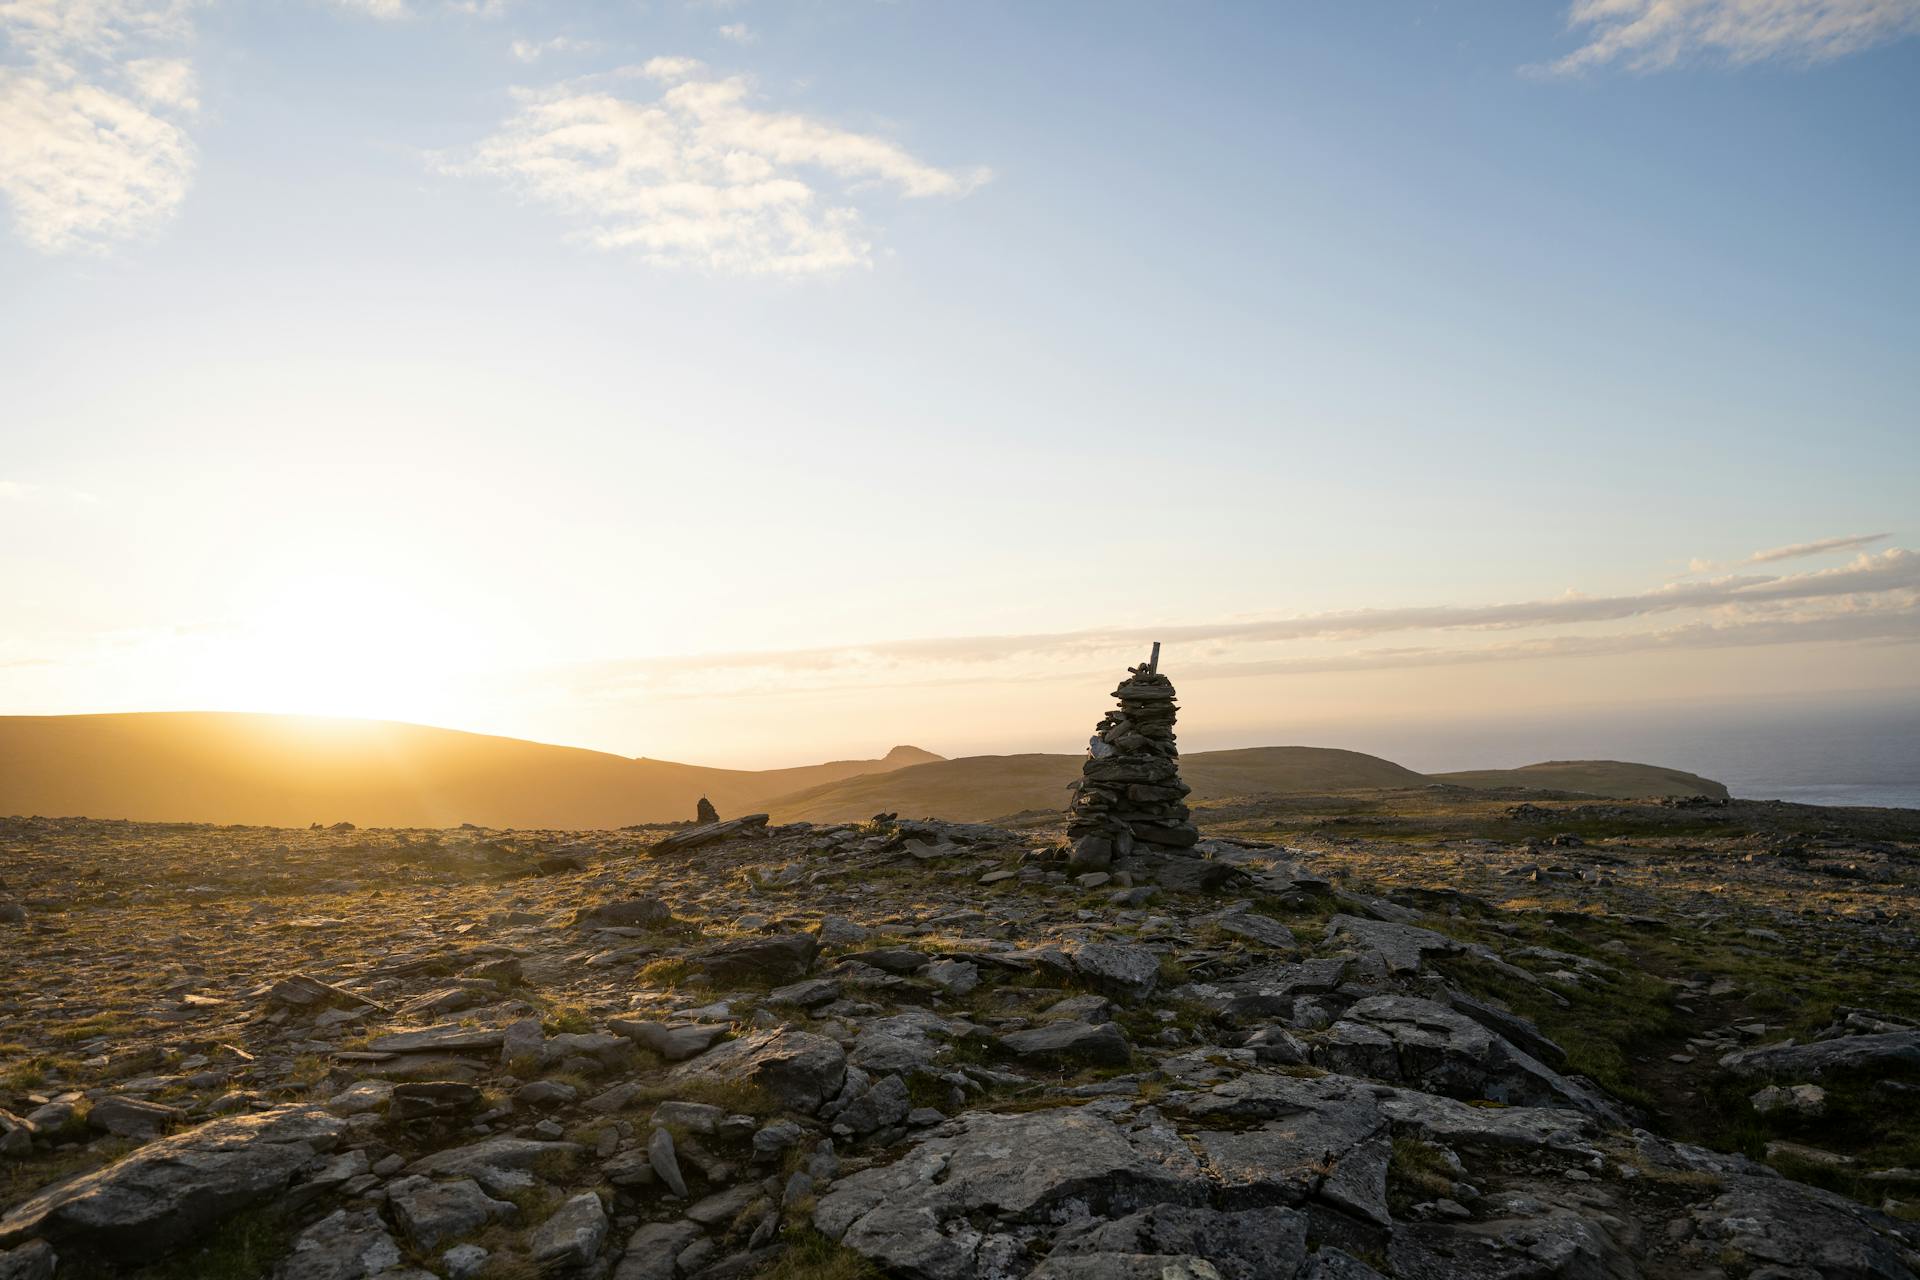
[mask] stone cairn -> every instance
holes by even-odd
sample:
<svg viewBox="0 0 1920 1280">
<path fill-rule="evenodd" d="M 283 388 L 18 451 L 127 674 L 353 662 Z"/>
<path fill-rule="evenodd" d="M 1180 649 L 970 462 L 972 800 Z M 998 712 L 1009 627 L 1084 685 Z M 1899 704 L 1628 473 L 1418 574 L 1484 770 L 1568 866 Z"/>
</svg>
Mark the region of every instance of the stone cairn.
<svg viewBox="0 0 1920 1280">
<path fill-rule="evenodd" d="M 706 825 L 717 823 L 720 819 L 715 807 L 706 796 L 701 796 L 698 801 L 695 822 L 700 825 Z"/>
<path fill-rule="evenodd" d="M 1088 756 L 1068 811 L 1067 835 L 1073 844 L 1069 862 L 1078 870 L 1104 870 L 1142 844 L 1162 853 L 1193 847 L 1199 836 L 1184 799 L 1191 789 L 1180 779 L 1174 728 L 1177 710 L 1172 682 L 1157 670 L 1160 645 L 1155 641 L 1149 662 L 1132 669 L 1113 694 L 1120 705 L 1103 718 L 1089 744 Z"/>
</svg>

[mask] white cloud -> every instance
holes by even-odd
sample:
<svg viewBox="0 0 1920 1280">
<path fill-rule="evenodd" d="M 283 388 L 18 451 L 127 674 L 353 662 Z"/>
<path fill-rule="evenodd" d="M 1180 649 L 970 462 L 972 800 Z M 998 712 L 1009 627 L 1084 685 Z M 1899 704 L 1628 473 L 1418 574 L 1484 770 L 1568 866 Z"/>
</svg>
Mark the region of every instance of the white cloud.
<svg viewBox="0 0 1920 1280">
<path fill-rule="evenodd" d="M 542 41 L 516 39 L 512 43 L 509 50 L 518 61 L 532 63 L 549 54 L 561 54 L 590 52 L 600 47 L 597 43 L 565 36 L 558 36 Z"/>
<path fill-rule="evenodd" d="M 1584 33 L 1585 45 L 1538 71 L 1567 74 L 1615 64 L 1641 73 L 1666 70 L 1698 59 L 1739 66 L 1773 59 L 1808 64 L 1827 61 L 1920 32 L 1920 0 L 1573 0 L 1568 11 L 1569 26 Z"/>
<path fill-rule="evenodd" d="M 336 7 L 383 21 L 399 21 L 414 17 L 414 12 L 407 0 L 330 0 Z"/>
<path fill-rule="evenodd" d="M 0 183 L 18 235 L 41 251 L 102 250 L 119 241 L 148 234 L 178 210 L 192 181 L 195 155 L 182 123 L 198 109 L 193 68 L 178 48 L 191 39 L 188 0 L 0 0 L 0 35 L 24 62 L 0 67 Z"/>
<path fill-rule="evenodd" d="M 736 22 L 722 25 L 716 29 L 718 34 L 723 38 L 741 44 L 751 44 L 757 40 L 757 34 L 743 22 Z"/>
<path fill-rule="evenodd" d="M 587 240 L 599 248 L 631 251 L 654 263 L 746 274 L 809 275 L 866 265 L 873 250 L 854 197 L 885 186 L 909 198 L 964 195 L 988 176 L 984 171 L 960 173 L 928 165 L 888 139 L 843 129 L 797 113 L 764 111 L 750 104 L 751 86 L 743 77 L 716 77 L 694 58 L 662 57 L 613 74 L 614 85 L 645 78 L 666 86 L 655 100 L 642 100 L 584 81 L 516 94 L 521 109 L 449 172 L 495 176 L 582 222 Z"/>
<path fill-rule="evenodd" d="M 1768 563 L 1808 557 L 1839 551 L 1862 548 L 1891 536 L 1889 532 L 1828 538 L 1805 543 L 1787 545 L 1753 553 L 1748 559 L 1747 563 Z"/>
</svg>

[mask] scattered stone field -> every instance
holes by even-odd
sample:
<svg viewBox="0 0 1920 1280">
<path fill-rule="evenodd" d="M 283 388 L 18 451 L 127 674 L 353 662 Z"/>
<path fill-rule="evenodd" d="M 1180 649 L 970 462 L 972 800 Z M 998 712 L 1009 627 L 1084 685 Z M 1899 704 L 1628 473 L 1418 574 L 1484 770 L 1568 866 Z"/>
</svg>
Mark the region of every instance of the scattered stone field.
<svg viewBox="0 0 1920 1280">
<path fill-rule="evenodd" d="M 1920 813 L 1695 800 L 1648 804 L 1439 787 L 1315 797 L 1257 797 L 1196 811 L 1198 846 L 1120 855 L 1107 870 L 1074 870 L 1062 814 L 1018 814 L 992 826 L 882 816 L 858 826 L 720 824 L 585 832 L 241 828 L 33 818 L 0 819 L 0 1280 L 213 1280 L 852 1279 L 1255 1280 L 1913 1277 L 1920 1253 Z"/>
</svg>

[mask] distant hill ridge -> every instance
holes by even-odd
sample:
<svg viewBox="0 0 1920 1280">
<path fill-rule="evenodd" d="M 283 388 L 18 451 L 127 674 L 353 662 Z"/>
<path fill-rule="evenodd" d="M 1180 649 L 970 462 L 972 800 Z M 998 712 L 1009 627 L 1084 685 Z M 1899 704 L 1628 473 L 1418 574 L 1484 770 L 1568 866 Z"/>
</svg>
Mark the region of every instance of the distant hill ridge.
<svg viewBox="0 0 1920 1280">
<path fill-rule="evenodd" d="M 882 757 L 761 771 L 719 769 L 402 723 L 238 713 L 175 712 L 0 718 L 0 813 L 285 826 L 346 820 L 365 826 L 595 828 L 690 819 L 702 794 L 728 816 L 764 808 L 781 820 L 844 821 L 887 811 L 981 821 L 1026 809 L 1063 809 L 1082 757 L 1057 753 L 953 758 L 899 745 Z M 1416 787 L 1439 781 L 1474 787 L 1533 787 L 1619 797 L 1727 793 L 1721 785 L 1677 770 L 1617 762 L 1550 762 L 1522 768 L 1427 776 L 1363 752 L 1288 746 L 1193 753 L 1182 757 L 1182 772 L 1200 802 L 1257 794 Z"/>
</svg>

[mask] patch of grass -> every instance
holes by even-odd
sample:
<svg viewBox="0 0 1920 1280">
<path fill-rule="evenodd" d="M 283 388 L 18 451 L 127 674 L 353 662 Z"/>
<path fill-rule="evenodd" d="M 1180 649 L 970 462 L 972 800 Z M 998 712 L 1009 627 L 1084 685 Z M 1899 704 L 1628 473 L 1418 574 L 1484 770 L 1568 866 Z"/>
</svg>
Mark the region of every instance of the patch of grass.
<svg viewBox="0 0 1920 1280">
<path fill-rule="evenodd" d="M 636 978 L 642 985 L 671 989 L 692 976 L 694 971 L 692 965 L 685 958 L 664 958 L 647 963 L 638 971 Z"/>
<path fill-rule="evenodd" d="M 69 1022 L 52 1030 L 52 1039 L 61 1043 L 73 1043 L 108 1036 L 133 1034 L 151 1029 L 158 1024 L 149 1019 L 127 1014 L 101 1013 Z"/>
<path fill-rule="evenodd" d="M 761 1117 L 775 1115 L 783 1109 L 780 1101 L 766 1089 L 752 1082 L 705 1079 L 691 1079 L 645 1086 L 637 1093 L 629 1105 L 635 1108 L 671 1100 L 698 1102 L 721 1107 L 729 1114 L 743 1114 Z"/>
<path fill-rule="evenodd" d="M 590 1015 L 584 1007 L 576 1004 L 563 1003 L 554 1005 L 546 1010 L 542 1019 L 542 1030 L 548 1035 L 590 1033 L 595 1025 Z"/>
<path fill-rule="evenodd" d="M 26 1199 L 43 1187 L 71 1176 L 105 1166 L 139 1145 L 131 1139 L 107 1139 L 82 1147 L 69 1147 L 0 1161 L 0 1208 L 6 1208 Z"/>
<path fill-rule="evenodd" d="M 1555 984 L 1542 987 L 1515 978 L 1474 957 L 1447 957 L 1433 963 L 1457 985 L 1476 997 L 1494 999 L 1529 1020 L 1567 1052 L 1566 1071 L 1587 1076 L 1616 1096 L 1644 1109 L 1656 1107 L 1656 1100 L 1639 1081 L 1634 1058 L 1655 1055 L 1684 1034 L 1672 1007 L 1672 992 L 1666 983 L 1639 969 L 1623 968 L 1611 985 L 1566 987 Z M 1557 994 L 1568 1003 L 1561 1005 L 1553 995 Z"/>
<path fill-rule="evenodd" d="M 1721 1075 L 1701 1091 L 1701 1106 L 1692 1119 L 1693 1126 L 1716 1146 L 1763 1160 L 1768 1141 L 1785 1140 L 1855 1158 L 1860 1164 L 1838 1167 L 1787 1157 L 1769 1162 L 1790 1177 L 1875 1205 L 1889 1194 L 1901 1199 L 1920 1194 L 1920 1177 L 1906 1183 L 1866 1180 L 1862 1175 L 1878 1168 L 1920 1168 L 1920 1110 L 1881 1083 L 1920 1085 L 1920 1067 L 1881 1067 L 1866 1071 L 1826 1073 L 1818 1083 L 1827 1091 L 1824 1112 L 1815 1118 L 1783 1110 L 1761 1116 L 1748 1100 L 1766 1081 Z"/>
<path fill-rule="evenodd" d="M 1442 1151 L 1428 1142 L 1412 1137 L 1395 1137 L 1393 1141 L 1387 1176 L 1387 1191 L 1389 1206 L 1396 1217 L 1404 1217 L 1414 1204 L 1450 1195 L 1454 1179 L 1452 1168 Z"/>
<path fill-rule="evenodd" d="M 885 1273 L 845 1245 L 836 1244 L 809 1226 L 802 1226 L 785 1234 L 786 1250 L 771 1263 L 752 1273 L 756 1280 L 880 1280 Z"/>
</svg>

